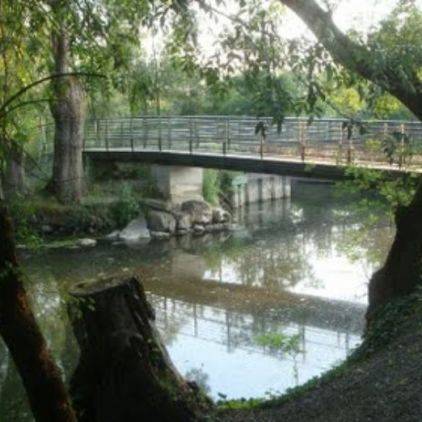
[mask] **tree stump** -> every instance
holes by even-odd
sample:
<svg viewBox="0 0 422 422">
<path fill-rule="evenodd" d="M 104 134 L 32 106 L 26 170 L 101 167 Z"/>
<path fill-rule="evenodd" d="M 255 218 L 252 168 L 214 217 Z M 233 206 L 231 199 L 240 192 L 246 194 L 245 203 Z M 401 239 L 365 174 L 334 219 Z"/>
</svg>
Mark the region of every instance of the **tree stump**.
<svg viewBox="0 0 422 422">
<path fill-rule="evenodd" d="M 202 420 L 211 409 L 211 401 L 198 388 L 195 384 L 185 381 L 173 365 L 155 326 L 153 310 L 147 300 L 142 286 L 138 279 L 134 277 L 125 280 L 111 279 L 101 280 L 94 283 L 84 283 L 77 285 L 71 294 L 74 299 L 69 307 L 73 328 L 81 351 L 80 360 L 71 381 L 71 392 L 79 421 L 102 422 L 161 421 L 182 422 Z"/>
</svg>

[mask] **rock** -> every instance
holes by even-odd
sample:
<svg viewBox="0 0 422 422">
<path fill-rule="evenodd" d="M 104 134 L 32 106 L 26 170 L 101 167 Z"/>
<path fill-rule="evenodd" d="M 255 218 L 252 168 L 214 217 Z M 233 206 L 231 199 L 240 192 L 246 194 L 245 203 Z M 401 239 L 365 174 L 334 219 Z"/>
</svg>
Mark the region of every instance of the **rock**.
<svg viewBox="0 0 422 422">
<path fill-rule="evenodd" d="M 221 223 L 217 224 L 212 224 L 205 226 L 205 231 L 209 233 L 213 233 L 218 232 L 225 230 L 225 225 Z"/>
<path fill-rule="evenodd" d="M 228 225 L 227 225 L 226 229 L 230 231 L 237 232 L 235 231 L 240 231 L 244 230 L 244 227 L 239 225 L 240 224 L 230 224 Z"/>
<path fill-rule="evenodd" d="M 41 232 L 44 234 L 51 234 L 53 231 L 53 229 L 50 225 L 46 224 L 47 225 L 42 225 L 41 228 Z"/>
<path fill-rule="evenodd" d="M 148 239 L 151 237 L 148 229 L 147 222 L 143 214 L 139 216 L 139 217 L 133 220 L 118 234 L 118 239 L 130 242 L 135 242 L 141 239 Z"/>
<path fill-rule="evenodd" d="M 193 226 L 194 233 L 200 235 L 200 234 L 204 234 L 205 232 L 205 227 L 202 225 L 197 224 Z"/>
<path fill-rule="evenodd" d="M 176 234 L 176 236 L 182 236 L 187 235 L 190 231 L 191 230 L 185 229 L 177 229 Z"/>
<path fill-rule="evenodd" d="M 198 224 L 200 225 L 209 224 L 212 222 L 212 209 L 210 205 L 204 201 L 198 200 L 191 200 L 184 202 L 181 206 L 181 210 L 185 213 L 189 214 L 191 218 L 191 222 L 193 225 Z"/>
<path fill-rule="evenodd" d="M 165 240 L 170 239 L 170 234 L 169 232 L 151 231 L 150 234 L 152 239 L 161 240 Z"/>
<path fill-rule="evenodd" d="M 177 230 L 185 230 L 189 231 L 191 229 L 192 225 L 191 217 L 190 214 L 186 213 L 177 213 L 176 217 L 177 223 Z"/>
<path fill-rule="evenodd" d="M 104 237 L 106 240 L 113 241 L 118 240 L 120 235 L 120 231 L 119 230 L 115 230 Z"/>
<path fill-rule="evenodd" d="M 159 211 L 171 212 L 172 208 L 172 206 L 171 202 L 163 200 L 147 198 L 141 201 L 142 204 L 149 208 L 154 210 Z"/>
<path fill-rule="evenodd" d="M 95 247 L 97 243 L 98 242 L 94 239 L 86 238 L 82 238 L 84 239 L 79 239 L 76 244 L 77 246 L 86 247 Z"/>
<path fill-rule="evenodd" d="M 231 220 L 231 216 L 229 212 L 220 207 L 216 207 L 212 209 L 212 222 L 216 224 L 229 222 Z"/>
<path fill-rule="evenodd" d="M 174 233 L 176 229 L 176 220 L 174 216 L 170 213 L 161 211 L 152 210 L 148 212 L 147 223 L 148 227 L 151 232 L 163 232 Z"/>
</svg>

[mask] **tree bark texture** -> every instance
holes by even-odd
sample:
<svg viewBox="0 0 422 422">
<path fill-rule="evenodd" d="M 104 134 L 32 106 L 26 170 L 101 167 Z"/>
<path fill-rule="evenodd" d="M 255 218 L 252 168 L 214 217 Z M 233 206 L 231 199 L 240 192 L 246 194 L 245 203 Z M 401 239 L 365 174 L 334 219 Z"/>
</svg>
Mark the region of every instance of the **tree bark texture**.
<svg viewBox="0 0 422 422">
<path fill-rule="evenodd" d="M 76 419 L 68 398 L 60 373 L 52 358 L 45 341 L 32 312 L 29 300 L 22 281 L 22 276 L 19 270 L 16 254 L 11 220 L 5 207 L 0 203 L 0 334 L 3 338 L 10 352 L 25 387 L 34 417 L 39 422 L 74 422 Z"/>
<path fill-rule="evenodd" d="M 11 198 L 17 194 L 25 193 L 25 177 L 24 156 L 24 152 L 22 148 L 12 146 L 8 154 L 6 162 L 6 166 L 4 175 L 3 179 L 3 183 L 4 193 L 6 198 Z"/>
<path fill-rule="evenodd" d="M 409 294 L 415 291 L 416 287 L 421 284 L 422 278 L 422 181 L 420 181 L 416 192 L 410 205 L 406 207 L 400 207 L 396 213 L 396 234 L 385 263 L 383 267 L 372 276 L 369 286 L 369 305 L 367 315 L 369 322 L 378 306 L 384 304 L 398 296 Z"/>
<path fill-rule="evenodd" d="M 136 277 L 121 281 L 112 279 L 104 280 L 91 284 L 80 284 L 71 294 L 76 299 L 69 309 L 74 331 L 81 350 L 80 360 L 71 382 L 71 391 L 80 422 L 160 421 L 183 422 L 202 420 L 203 416 L 210 410 L 211 402 L 195 385 L 184 380 L 173 365 L 155 327 L 153 310 L 147 301 L 143 288 Z"/>
<path fill-rule="evenodd" d="M 51 188 L 59 200 L 65 203 L 79 202 L 81 198 L 83 189 L 83 165 L 82 156 L 84 133 L 84 125 L 86 109 L 86 101 L 84 88 L 78 79 L 72 75 L 68 77 L 54 79 L 51 84 L 53 92 L 53 99 L 50 106 L 55 125 L 53 169 L 53 174 Z M 60 28 L 52 34 L 52 43 L 56 74 L 69 72 L 69 40 L 64 28 Z"/>
<path fill-rule="evenodd" d="M 315 0 L 279 0 L 285 5 L 292 9 L 307 25 L 330 53 L 335 61 L 349 70 L 378 85 L 400 100 L 417 117 L 422 121 L 422 84 L 419 76 L 415 71 L 403 76 L 398 68 L 386 60 L 377 60 L 377 51 L 369 50 L 366 46 L 356 43 L 338 29 L 334 23 L 330 13 L 323 10 Z M 421 281 L 422 243 L 422 178 L 421 178 L 414 198 L 409 206 L 396 209 L 396 235 L 384 266 L 374 274 L 369 283 L 369 303 L 367 318 L 369 323 L 377 308 L 396 297 L 407 294 L 412 293 Z"/>
</svg>

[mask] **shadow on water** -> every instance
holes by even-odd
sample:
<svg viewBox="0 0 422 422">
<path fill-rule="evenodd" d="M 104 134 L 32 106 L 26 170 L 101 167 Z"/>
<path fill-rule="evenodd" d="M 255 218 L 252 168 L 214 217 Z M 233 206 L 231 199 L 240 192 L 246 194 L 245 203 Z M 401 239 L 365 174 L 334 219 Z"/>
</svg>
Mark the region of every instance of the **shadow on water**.
<svg viewBox="0 0 422 422">
<path fill-rule="evenodd" d="M 78 351 L 66 314 L 66 291 L 74 283 L 112 274 L 128 275 L 135 273 L 142 278 L 157 315 L 157 323 L 174 361 L 181 372 L 198 381 L 217 399 L 220 393 L 229 398 L 263 396 L 271 391 L 280 393 L 317 375 L 344 359 L 360 341 L 366 304 L 366 284 L 372 271 L 379 265 L 391 242 L 392 230 L 387 224 L 378 224 L 367 229 L 360 237 L 352 236 L 360 226 L 362 214 L 352 212 L 351 198 L 334 196 L 329 185 L 296 188 L 293 199 L 251 206 L 239 211 L 238 219 L 243 227 L 235 232 L 198 237 L 185 237 L 146 244 L 112 244 L 103 242 L 93 249 L 57 249 L 25 254 L 22 258 L 29 277 L 29 288 L 39 321 L 56 358 L 68 378 L 78 360 Z M 22 387 L 4 346 L 0 343 L 0 420 L 31 421 Z"/>
</svg>

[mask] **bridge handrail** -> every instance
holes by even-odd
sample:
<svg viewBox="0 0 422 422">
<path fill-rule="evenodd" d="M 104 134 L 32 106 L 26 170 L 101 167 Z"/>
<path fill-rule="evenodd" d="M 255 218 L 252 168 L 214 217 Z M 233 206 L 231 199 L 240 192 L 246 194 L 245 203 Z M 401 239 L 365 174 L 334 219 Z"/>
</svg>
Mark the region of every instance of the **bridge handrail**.
<svg viewBox="0 0 422 422">
<path fill-rule="evenodd" d="M 304 162 L 309 156 L 349 163 L 372 160 L 379 162 L 389 160 L 391 164 L 402 166 L 412 157 L 413 162 L 419 161 L 422 168 L 422 122 L 398 120 L 364 120 L 350 128 L 345 126 L 346 119 L 335 117 L 316 117 L 311 120 L 306 116 L 292 116 L 286 117 L 279 132 L 271 117 L 227 115 L 142 115 L 111 118 L 91 118 L 86 121 L 83 147 L 87 150 L 108 150 L 125 149 L 130 151 L 141 150 L 204 152 L 215 154 L 259 155 L 262 159 L 265 155 L 290 156 L 300 157 Z M 396 141 L 390 141 L 389 147 L 384 145 L 387 136 Z M 256 130 L 259 122 L 264 122 L 260 130 Z M 391 145 L 395 148 L 393 153 L 387 152 Z"/>
</svg>

